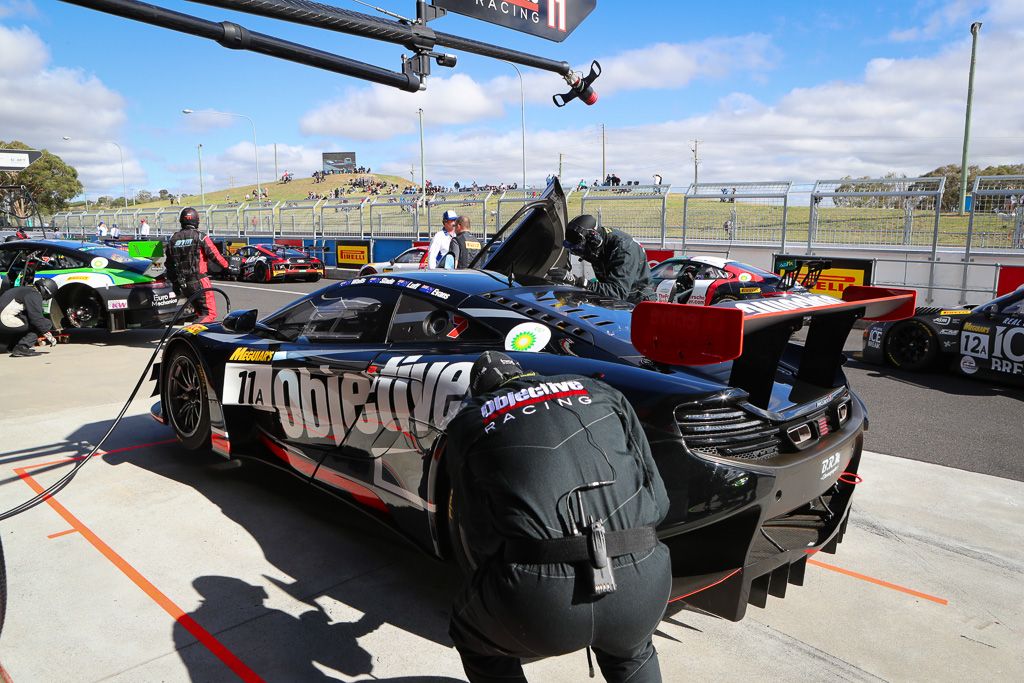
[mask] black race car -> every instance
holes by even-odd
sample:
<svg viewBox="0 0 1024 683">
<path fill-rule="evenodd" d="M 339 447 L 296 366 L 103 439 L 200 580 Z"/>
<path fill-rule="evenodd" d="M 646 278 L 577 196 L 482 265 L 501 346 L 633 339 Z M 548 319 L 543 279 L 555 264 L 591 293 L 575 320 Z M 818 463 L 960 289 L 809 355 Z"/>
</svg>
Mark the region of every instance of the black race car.
<svg viewBox="0 0 1024 683">
<path fill-rule="evenodd" d="M 863 359 L 869 362 L 886 363 L 901 369 L 917 371 L 950 365 L 964 375 L 1024 386 L 1024 286 L 980 306 L 955 309 L 918 308 L 912 318 L 898 322 L 876 323 L 865 329 L 863 339 Z"/>
<path fill-rule="evenodd" d="M 843 377 L 841 347 L 856 317 L 913 309 L 913 295 L 850 287 L 847 302 L 819 295 L 794 295 L 782 300 L 737 301 L 710 307 L 648 302 L 636 306 L 545 280 L 550 268 L 564 264 L 565 197 L 554 181 L 541 199 L 523 207 L 476 258 L 481 270 L 427 271 L 361 277 L 331 285 L 259 320 L 256 311 L 235 311 L 219 325 L 196 326 L 174 333 L 155 372 L 160 398 L 153 416 L 170 426 L 186 449 L 211 449 L 225 458 L 252 458 L 274 464 L 360 507 L 435 556 L 472 563 L 461 537 L 458 509 L 445 475 L 445 428 L 467 394 L 471 364 L 486 349 L 505 349 L 527 369 L 547 374 L 576 373 L 602 379 L 626 394 L 643 423 L 672 504 L 658 534 L 672 550 L 675 597 L 730 619 L 742 619 L 748 601 L 764 607 L 769 594 L 782 597 L 789 583 L 801 584 L 809 551 L 834 552 L 845 528 L 860 459 L 867 414 Z M 502 407 L 505 422 L 542 403 L 532 400 Z M 805 348 L 788 342 L 807 316 L 813 320 Z"/>
<path fill-rule="evenodd" d="M 39 240 L 29 239 L 0 244 L 0 273 L 6 274 L 12 284 L 20 284 L 28 270 L 36 278 L 52 278 L 60 288 L 53 302 L 45 302 L 48 314 L 58 328 L 105 328 L 115 332 L 130 328 L 164 326 L 174 318 L 178 303 L 173 287 L 165 279 L 164 270 L 149 259 L 132 257 L 124 250 L 93 242 L 66 240 Z"/>
</svg>

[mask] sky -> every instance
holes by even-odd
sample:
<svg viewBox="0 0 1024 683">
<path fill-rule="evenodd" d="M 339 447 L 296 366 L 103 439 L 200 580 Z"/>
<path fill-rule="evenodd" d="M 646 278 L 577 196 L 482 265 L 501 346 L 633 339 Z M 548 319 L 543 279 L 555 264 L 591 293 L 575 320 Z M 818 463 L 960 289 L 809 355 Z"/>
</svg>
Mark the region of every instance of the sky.
<svg viewBox="0 0 1024 683">
<path fill-rule="evenodd" d="M 648 183 L 654 173 L 683 189 L 694 179 L 693 139 L 698 140 L 700 182 L 791 180 L 798 182 L 895 172 L 912 176 L 961 159 L 972 21 L 983 21 L 978 47 L 970 163 L 981 165 L 1024 162 L 1024 5 L 1020 0 L 864 0 L 854 3 L 733 1 L 716 3 L 598 0 L 597 9 L 565 42 L 556 43 L 453 13 L 430 24 L 435 29 L 565 61 L 581 69 L 598 59 L 604 71 L 595 85 L 601 99 L 591 108 L 575 102 L 559 110 L 550 97 L 567 89 L 557 75 L 524 67 L 527 183 L 539 184 L 563 162 L 563 180 L 591 182 L 602 174 L 602 126 L 607 173 Z M 424 110 L 426 178 L 438 184 L 522 182 L 520 83 L 510 64 L 461 52 L 455 69 L 435 67 L 425 92 L 409 93 L 253 53 L 223 49 L 216 43 L 53 0 L 0 0 L 0 140 L 16 139 L 57 154 L 76 167 L 90 197 L 122 195 L 120 144 L 129 191 L 199 192 L 198 145 L 202 145 L 203 180 L 208 190 L 256 182 L 252 126 L 245 118 L 208 113 L 216 111 L 247 115 L 255 125 L 260 177 L 265 182 L 287 170 L 304 177 L 321 167 L 321 152 L 355 151 L 359 164 L 419 181 L 418 107 Z M 230 20 L 254 30 L 398 71 L 403 47 L 176 0 L 149 1 L 213 21 Z M 375 0 L 398 14 L 414 14 L 414 0 Z M 330 0 L 338 7 L 373 12 L 349 0 Z"/>
</svg>

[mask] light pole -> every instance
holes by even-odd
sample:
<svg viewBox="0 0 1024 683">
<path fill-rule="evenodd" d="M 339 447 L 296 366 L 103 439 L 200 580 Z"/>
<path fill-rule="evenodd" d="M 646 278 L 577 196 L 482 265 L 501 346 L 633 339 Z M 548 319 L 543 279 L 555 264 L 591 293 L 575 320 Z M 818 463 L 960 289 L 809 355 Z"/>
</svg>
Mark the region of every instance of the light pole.
<svg viewBox="0 0 1024 683">
<path fill-rule="evenodd" d="M 524 84 L 522 74 L 519 68 L 515 63 L 505 60 L 500 60 L 514 68 L 519 78 L 521 99 L 521 127 L 522 149 L 522 176 L 523 182 L 522 187 L 525 192 L 526 186 L 526 136 L 525 113 L 525 97 Z"/>
<path fill-rule="evenodd" d="M 419 107 L 418 111 L 420 140 L 421 191 L 421 195 L 425 198 L 426 194 L 425 165 L 424 152 L 424 139 L 423 116 L 423 109 Z"/>
<path fill-rule="evenodd" d="M 199 170 L 199 179 L 201 198 L 201 202 L 203 206 L 206 206 L 202 166 L 202 158 L 201 154 L 202 146 L 202 142 L 197 145 L 198 162 Z"/>
<path fill-rule="evenodd" d="M 978 36 L 982 22 L 973 22 L 970 28 L 972 36 L 972 45 L 965 119 L 965 129 L 963 143 L 959 205 L 959 214 L 963 215 L 965 211 L 968 176 L 968 154 L 971 114 L 973 98 L 974 82 L 976 59 L 976 51 Z"/>
<path fill-rule="evenodd" d="M 116 146 L 119 152 L 122 180 L 122 186 L 124 205 L 126 210 L 128 207 L 128 203 L 125 170 L 123 152 L 122 148 L 116 141 L 106 141 L 110 144 Z M 62 136 L 63 141 L 70 141 L 73 139 L 69 136 Z"/>
<path fill-rule="evenodd" d="M 249 122 L 252 129 L 254 146 L 254 155 L 256 167 L 256 173 L 257 195 L 258 202 L 262 202 L 262 191 L 260 179 L 259 168 L 258 149 L 255 124 L 252 118 L 243 114 L 210 110 L 204 110 L 207 113 L 237 117 L 246 119 Z M 187 108 L 181 110 L 184 115 L 194 114 L 194 110 Z"/>
</svg>

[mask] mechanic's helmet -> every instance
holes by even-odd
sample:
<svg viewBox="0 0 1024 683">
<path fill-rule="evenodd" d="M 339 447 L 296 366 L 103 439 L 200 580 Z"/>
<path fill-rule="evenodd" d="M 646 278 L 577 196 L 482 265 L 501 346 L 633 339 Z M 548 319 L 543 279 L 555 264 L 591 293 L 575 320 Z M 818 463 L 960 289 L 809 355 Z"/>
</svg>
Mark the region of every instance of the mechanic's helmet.
<svg viewBox="0 0 1024 683">
<path fill-rule="evenodd" d="M 600 254 L 601 248 L 604 243 L 604 230 L 598 226 L 596 218 L 588 213 L 575 218 L 568 224 L 563 245 L 569 252 L 586 260 L 591 261 L 597 258 Z"/>
<path fill-rule="evenodd" d="M 522 367 L 514 360 L 505 353 L 493 351 L 486 351 L 475 361 L 470 374 L 470 395 L 477 396 L 492 391 L 511 378 L 525 374 Z"/>
<path fill-rule="evenodd" d="M 48 300 L 52 298 L 57 294 L 58 286 L 54 280 L 47 278 L 39 278 L 35 280 L 34 284 L 38 290 L 43 300 Z"/>
<path fill-rule="evenodd" d="M 181 210 L 179 217 L 179 222 L 182 228 L 191 227 L 189 228 L 198 229 L 200 222 L 200 218 L 197 210 L 191 207 L 187 207 Z"/>
</svg>

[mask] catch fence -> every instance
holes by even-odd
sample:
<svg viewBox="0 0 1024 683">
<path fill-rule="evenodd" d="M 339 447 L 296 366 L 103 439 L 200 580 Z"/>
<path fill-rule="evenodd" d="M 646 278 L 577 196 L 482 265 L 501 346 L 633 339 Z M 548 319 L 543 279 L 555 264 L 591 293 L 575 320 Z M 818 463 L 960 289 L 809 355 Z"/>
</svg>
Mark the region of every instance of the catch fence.
<svg viewBox="0 0 1024 683">
<path fill-rule="evenodd" d="M 831 245 L 844 244 L 870 246 L 929 246 L 937 243 L 945 178 L 939 177 L 921 178 L 897 178 L 820 180 L 816 182 L 811 197 L 807 234 L 808 250 L 815 245 Z"/>
<path fill-rule="evenodd" d="M 625 231 L 638 240 L 646 242 L 657 242 L 664 246 L 667 237 L 666 228 L 667 200 L 671 185 L 620 185 L 589 187 L 581 199 L 580 214 L 593 214 L 600 225 Z"/>
<path fill-rule="evenodd" d="M 343 198 L 325 200 L 319 207 L 319 227 L 321 235 L 332 237 L 361 237 L 364 233 L 364 216 L 367 204 L 362 198 L 355 200 Z"/>
<path fill-rule="evenodd" d="M 471 232 L 484 238 L 488 236 L 490 226 L 488 204 L 493 194 L 492 190 L 484 192 L 465 192 L 439 193 L 426 198 L 426 224 L 419 225 L 419 233 L 421 237 L 427 237 L 442 226 L 442 214 L 450 208 L 460 215 L 468 215 L 471 221 Z"/>
<path fill-rule="evenodd" d="M 973 186 L 970 217 L 965 238 L 968 254 L 972 248 L 1024 248 L 1024 175 L 1015 176 L 981 176 L 976 178 Z"/>
<path fill-rule="evenodd" d="M 368 230 L 373 237 L 399 237 L 415 239 L 420 232 L 420 218 L 419 211 L 421 203 L 419 195 L 411 194 L 375 195 L 368 204 L 369 225 Z"/>
<path fill-rule="evenodd" d="M 691 184 L 683 198 L 681 233 L 684 247 L 689 241 L 698 240 L 780 244 L 782 252 L 786 251 L 788 206 L 788 198 L 792 184 L 788 181 L 763 181 L 759 182 L 714 183 L 701 183 Z"/>
<path fill-rule="evenodd" d="M 246 204 L 242 210 L 242 225 L 246 235 L 253 236 L 272 236 L 276 235 L 275 226 L 275 216 L 277 209 L 281 202 L 272 203 L 268 201 L 254 202 Z"/>
<path fill-rule="evenodd" d="M 236 203 L 231 204 L 216 206 L 210 209 L 208 213 L 208 233 L 219 236 L 237 236 L 241 234 L 242 228 L 241 205 Z"/>
<path fill-rule="evenodd" d="M 281 202 L 278 211 L 278 218 L 279 234 L 293 236 L 316 234 L 318 229 L 319 206 L 323 200 L 290 200 Z"/>
<path fill-rule="evenodd" d="M 495 230 L 499 229 L 525 204 L 540 197 L 544 191 L 544 187 L 526 187 L 521 188 L 505 190 L 496 201 L 496 207 L 493 213 L 494 218 L 493 225 Z M 568 189 L 566 195 L 568 200 L 574 189 Z"/>
</svg>

